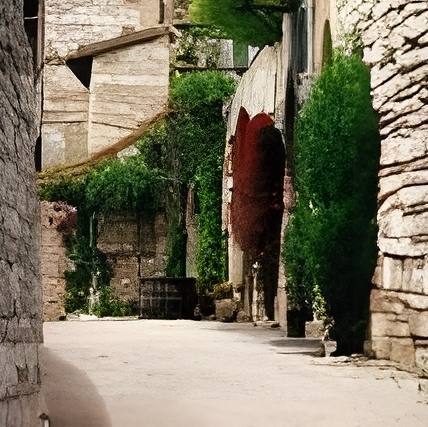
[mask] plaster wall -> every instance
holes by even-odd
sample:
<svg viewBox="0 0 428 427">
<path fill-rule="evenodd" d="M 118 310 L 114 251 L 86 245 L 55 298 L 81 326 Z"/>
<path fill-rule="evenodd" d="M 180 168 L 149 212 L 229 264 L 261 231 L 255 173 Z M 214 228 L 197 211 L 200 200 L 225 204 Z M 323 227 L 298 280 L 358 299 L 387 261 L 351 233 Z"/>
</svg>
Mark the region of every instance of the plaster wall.
<svg viewBox="0 0 428 427">
<path fill-rule="evenodd" d="M 245 108 L 251 118 L 262 112 L 271 116 L 274 120 L 276 127 L 282 130 L 284 126 L 285 83 L 288 69 L 282 65 L 288 58 L 288 44 L 271 47 L 266 47 L 257 55 L 248 71 L 242 77 L 228 112 L 227 131 L 227 141 L 231 140 L 236 131 L 238 118 L 241 107 Z M 252 309 L 251 298 L 259 299 L 260 295 L 253 294 L 257 286 L 253 286 L 251 266 L 247 264 L 246 257 L 236 240 L 232 230 L 230 219 L 230 205 L 233 195 L 233 177 L 232 150 L 233 144 L 227 144 L 225 155 L 223 189 L 223 226 L 228 233 L 228 262 L 229 280 L 233 285 L 235 298 L 241 299 L 241 305 L 248 314 L 252 314 L 254 319 L 263 319 L 264 308 L 259 304 L 256 310 Z M 282 307 L 281 316 L 286 321 L 285 311 L 286 307 Z"/>
</svg>

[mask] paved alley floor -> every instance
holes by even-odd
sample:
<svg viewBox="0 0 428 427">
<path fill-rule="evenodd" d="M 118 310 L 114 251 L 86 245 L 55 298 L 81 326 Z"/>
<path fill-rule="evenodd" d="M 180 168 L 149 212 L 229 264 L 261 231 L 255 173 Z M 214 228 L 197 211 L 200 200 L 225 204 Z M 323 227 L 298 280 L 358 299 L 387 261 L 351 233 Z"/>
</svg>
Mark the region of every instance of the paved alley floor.
<svg viewBox="0 0 428 427">
<path fill-rule="evenodd" d="M 118 321 L 99 320 L 95 321 L 69 321 L 44 324 L 45 343 L 42 356 L 44 364 L 43 387 L 52 427 L 290 427 L 394 427 L 428 427 L 428 405 L 419 393 L 417 379 L 409 374 L 385 367 L 361 366 L 314 357 L 312 353 L 318 348 L 318 341 L 282 337 L 280 330 L 245 324 L 228 324 L 209 322 L 140 320 Z"/>
</svg>

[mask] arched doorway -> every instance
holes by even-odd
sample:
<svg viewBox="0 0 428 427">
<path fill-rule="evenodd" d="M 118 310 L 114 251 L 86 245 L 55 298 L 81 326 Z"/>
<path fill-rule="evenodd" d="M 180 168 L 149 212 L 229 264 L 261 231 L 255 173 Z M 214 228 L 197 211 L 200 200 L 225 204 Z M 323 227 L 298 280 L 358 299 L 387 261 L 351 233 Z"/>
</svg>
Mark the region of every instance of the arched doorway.
<svg viewBox="0 0 428 427">
<path fill-rule="evenodd" d="M 263 112 L 250 119 L 245 109 L 241 108 L 238 120 L 232 155 L 233 185 L 231 208 L 231 229 L 235 240 L 243 252 L 243 286 L 241 290 L 241 298 L 244 303 L 244 309 L 254 317 L 265 317 L 274 320 L 274 300 L 277 292 L 281 234 L 281 225 L 284 206 L 283 201 L 283 188 L 285 168 L 285 149 L 281 133 L 274 126 L 272 118 Z"/>
</svg>

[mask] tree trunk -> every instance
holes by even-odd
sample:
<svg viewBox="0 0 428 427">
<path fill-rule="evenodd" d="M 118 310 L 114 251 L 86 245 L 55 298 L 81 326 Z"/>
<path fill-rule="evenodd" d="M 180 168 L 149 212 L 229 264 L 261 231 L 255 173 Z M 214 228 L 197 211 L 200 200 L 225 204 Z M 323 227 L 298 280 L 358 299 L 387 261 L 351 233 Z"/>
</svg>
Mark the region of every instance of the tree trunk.
<svg viewBox="0 0 428 427">
<path fill-rule="evenodd" d="M 41 426 L 39 403 L 40 378 L 38 357 L 40 344 L 42 340 L 41 298 L 41 284 L 39 274 L 39 210 L 35 182 L 34 148 L 38 132 L 38 109 L 34 83 L 34 74 L 32 64 L 32 54 L 24 29 L 23 0 L 1 0 L 0 5 L 0 207 L 0 376 L 0 425 L 8 427 Z"/>
</svg>

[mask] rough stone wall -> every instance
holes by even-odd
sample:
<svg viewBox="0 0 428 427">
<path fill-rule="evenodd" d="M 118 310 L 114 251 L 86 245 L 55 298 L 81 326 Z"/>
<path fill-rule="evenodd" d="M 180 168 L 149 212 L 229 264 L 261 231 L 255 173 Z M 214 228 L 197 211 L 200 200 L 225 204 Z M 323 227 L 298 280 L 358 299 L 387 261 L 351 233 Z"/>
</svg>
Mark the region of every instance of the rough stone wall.
<svg viewBox="0 0 428 427">
<path fill-rule="evenodd" d="M 0 180 L 0 373 L 0 426 L 13 427 L 41 426 L 39 407 L 40 376 L 39 371 L 39 345 L 42 341 L 42 334 L 40 268 L 39 250 L 40 246 L 39 210 L 34 177 L 34 147 L 37 136 L 37 108 L 33 69 L 31 65 L 32 56 L 23 27 L 23 4 L 21 0 L 3 0 L 0 4 Z"/>
<path fill-rule="evenodd" d="M 166 259 L 166 225 L 164 213 L 158 213 L 154 220 L 149 220 L 130 214 L 103 216 L 98 221 L 98 248 L 106 255 L 113 269 L 113 277 L 111 281 L 111 286 L 117 296 L 124 300 L 131 300 L 138 301 L 139 295 L 139 277 L 156 277 L 165 275 Z"/>
<path fill-rule="evenodd" d="M 345 30 L 355 29 L 361 33 L 365 62 L 370 65 L 373 105 L 379 116 L 380 133 L 382 138 L 379 178 L 378 243 L 380 253 L 373 280 L 374 288 L 371 294 L 371 329 L 367 349 L 374 357 L 389 359 L 419 368 L 428 374 L 428 156 L 428 4 L 425 0 L 361 1 L 346 5 L 341 12 Z"/>
<path fill-rule="evenodd" d="M 67 265 L 66 249 L 64 245 L 64 235 L 74 233 L 77 227 L 76 217 L 77 213 L 75 209 L 63 203 L 52 203 L 43 201 L 41 204 L 41 272 L 43 291 L 43 317 L 44 321 L 54 321 L 59 319 L 59 317 L 65 315 L 64 305 L 65 287 L 66 283 L 64 275 Z"/>
</svg>

